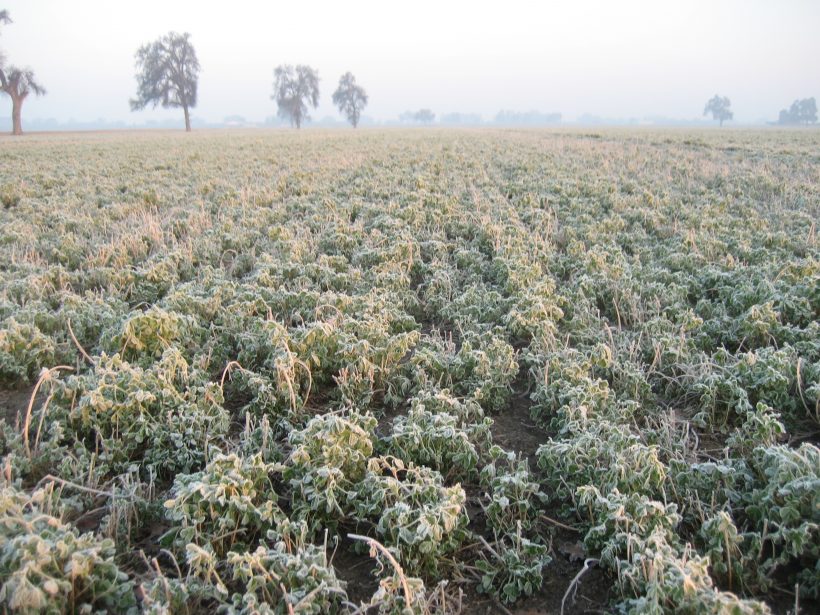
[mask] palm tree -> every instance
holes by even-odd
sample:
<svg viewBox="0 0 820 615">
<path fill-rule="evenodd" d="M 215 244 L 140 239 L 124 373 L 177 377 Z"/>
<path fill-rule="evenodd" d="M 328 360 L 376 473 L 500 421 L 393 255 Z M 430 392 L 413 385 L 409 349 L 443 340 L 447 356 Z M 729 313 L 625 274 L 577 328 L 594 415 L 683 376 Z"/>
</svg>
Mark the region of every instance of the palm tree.
<svg viewBox="0 0 820 615">
<path fill-rule="evenodd" d="M 12 134 L 17 135 L 22 135 L 21 111 L 23 103 L 28 96 L 32 93 L 38 96 L 43 95 L 47 92 L 35 79 L 34 72 L 30 69 L 20 69 L 10 66 L 5 74 L 0 73 L 2 76 L 2 83 L 0 90 L 10 96 L 12 100 L 12 110 L 13 130 Z"/>
</svg>

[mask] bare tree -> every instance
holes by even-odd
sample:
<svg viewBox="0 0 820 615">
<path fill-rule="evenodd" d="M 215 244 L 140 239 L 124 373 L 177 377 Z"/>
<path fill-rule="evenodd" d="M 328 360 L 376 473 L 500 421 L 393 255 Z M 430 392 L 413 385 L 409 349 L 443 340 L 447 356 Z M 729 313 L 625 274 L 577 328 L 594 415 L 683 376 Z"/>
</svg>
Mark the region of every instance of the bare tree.
<svg viewBox="0 0 820 615">
<path fill-rule="evenodd" d="M 704 116 L 710 113 L 714 119 L 719 121 L 721 128 L 724 121 L 731 120 L 733 117 L 733 113 L 730 109 L 731 103 L 729 97 L 721 97 L 716 94 L 713 98 L 708 101 L 704 110 Z"/>
<path fill-rule="evenodd" d="M 368 97 L 366 92 L 363 87 L 357 84 L 354 76 L 351 72 L 347 72 L 340 78 L 338 87 L 332 97 L 333 102 L 346 117 L 355 129 L 360 121 L 361 112 L 368 103 Z"/>
<path fill-rule="evenodd" d="M 143 109 L 151 103 L 155 109 L 158 104 L 165 108 L 183 108 L 186 130 L 190 133 L 191 127 L 189 110 L 197 105 L 197 97 L 198 75 L 200 67 L 189 33 L 180 34 L 171 32 L 153 42 L 140 47 L 136 54 L 137 81 L 138 85 L 137 97 L 129 101 L 132 111 Z"/>
<path fill-rule="evenodd" d="M 270 97 L 277 102 L 279 117 L 286 119 L 299 130 L 303 122 L 310 119 L 308 112 L 308 103 L 314 108 L 318 107 L 319 91 L 319 80 L 318 71 L 306 65 L 298 65 L 294 68 L 290 65 L 279 65 L 274 71 L 273 95 Z"/>
<path fill-rule="evenodd" d="M 12 112 L 13 130 L 12 134 L 17 135 L 23 135 L 21 119 L 21 114 L 22 106 L 27 97 L 32 93 L 38 96 L 43 95 L 47 92 L 35 79 L 34 72 L 30 69 L 19 69 L 10 65 L 7 72 L 3 74 L 2 87 L 1 85 L 0 90 L 9 96 L 12 100 Z"/>
</svg>

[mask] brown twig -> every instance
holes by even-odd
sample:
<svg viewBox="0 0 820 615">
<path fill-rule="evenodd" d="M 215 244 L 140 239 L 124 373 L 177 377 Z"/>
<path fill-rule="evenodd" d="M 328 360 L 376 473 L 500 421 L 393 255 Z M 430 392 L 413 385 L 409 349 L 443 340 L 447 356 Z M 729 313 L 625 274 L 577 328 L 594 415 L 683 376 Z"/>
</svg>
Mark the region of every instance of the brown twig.
<svg viewBox="0 0 820 615">
<path fill-rule="evenodd" d="M 240 365 L 238 361 L 229 361 L 223 371 L 220 382 L 220 389 L 224 391 L 224 384 L 226 379 L 230 373 L 230 371 L 233 367 L 237 367 L 241 370 L 244 368 Z"/>
<path fill-rule="evenodd" d="M 412 604 L 412 596 L 410 592 L 406 577 L 401 566 L 385 546 L 376 540 L 370 537 L 354 534 L 348 534 L 348 539 L 366 542 L 370 548 L 370 556 L 375 558 L 377 550 L 385 556 L 391 564 L 399 577 L 405 597 L 405 607 L 410 608 Z"/>
<path fill-rule="evenodd" d="M 45 482 L 53 482 L 85 492 L 95 495 L 108 497 L 109 498 L 115 498 L 116 494 L 112 492 L 98 490 L 75 483 L 49 474 L 43 477 L 36 485 L 35 489 L 42 485 Z"/>
<path fill-rule="evenodd" d="M 31 460 L 31 451 L 29 443 L 29 431 L 34 402 L 40 387 L 43 383 L 51 378 L 53 373 L 62 370 L 66 370 L 73 371 L 73 367 L 60 365 L 49 369 L 44 369 L 35 385 L 31 395 L 24 420 L 23 431 L 23 437 L 24 445 L 28 459 Z"/>
<path fill-rule="evenodd" d="M 83 357 L 92 365 L 96 365 L 96 363 L 91 357 L 84 349 L 79 342 L 76 337 L 71 326 L 70 317 L 67 321 L 67 327 L 71 338 L 77 348 Z"/>
<path fill-rule="evenodd" d="M 542 518 L 546 521 L 563 529 L 577 533 L 581 533 L 580 529 L 567 525 L 561 522 L 542 513 L 540 516 Z"/>
</svg>

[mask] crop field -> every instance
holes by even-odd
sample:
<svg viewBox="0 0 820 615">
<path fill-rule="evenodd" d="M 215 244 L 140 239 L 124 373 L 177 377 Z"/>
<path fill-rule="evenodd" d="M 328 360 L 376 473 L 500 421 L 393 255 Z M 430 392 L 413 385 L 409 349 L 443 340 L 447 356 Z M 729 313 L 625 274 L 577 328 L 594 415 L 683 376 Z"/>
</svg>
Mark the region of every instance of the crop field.
<svg viewBox="0 0 820 615">
<path fill-rule="evenodd" d="M 0 144 L 0 613 L 454 614 L 458 613 L 811 613 L 820 608 L 820 365 L 820 131 L 418 130 L 39 135 Z"/>
</svg>

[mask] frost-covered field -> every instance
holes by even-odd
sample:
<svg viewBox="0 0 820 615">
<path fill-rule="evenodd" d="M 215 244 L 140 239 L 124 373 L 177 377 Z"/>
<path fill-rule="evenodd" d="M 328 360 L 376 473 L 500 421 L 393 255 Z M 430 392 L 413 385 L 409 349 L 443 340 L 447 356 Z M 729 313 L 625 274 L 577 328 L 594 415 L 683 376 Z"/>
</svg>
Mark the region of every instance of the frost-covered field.
<svg viewBox="0 0 820 615">
<path fill-rule="evenodd" d="M 129 612 L 329 613 L 480 612 L 495 608 L 554 611 L 565 611 L 783 613 L 816 609 L 820 582 L 820 260 L 816 224 L 820 217 L 820 131 L 407 131 L 48 135 L 0 140 L 0 485 L 0 610 L 20 613 Z"/>
</svg>

